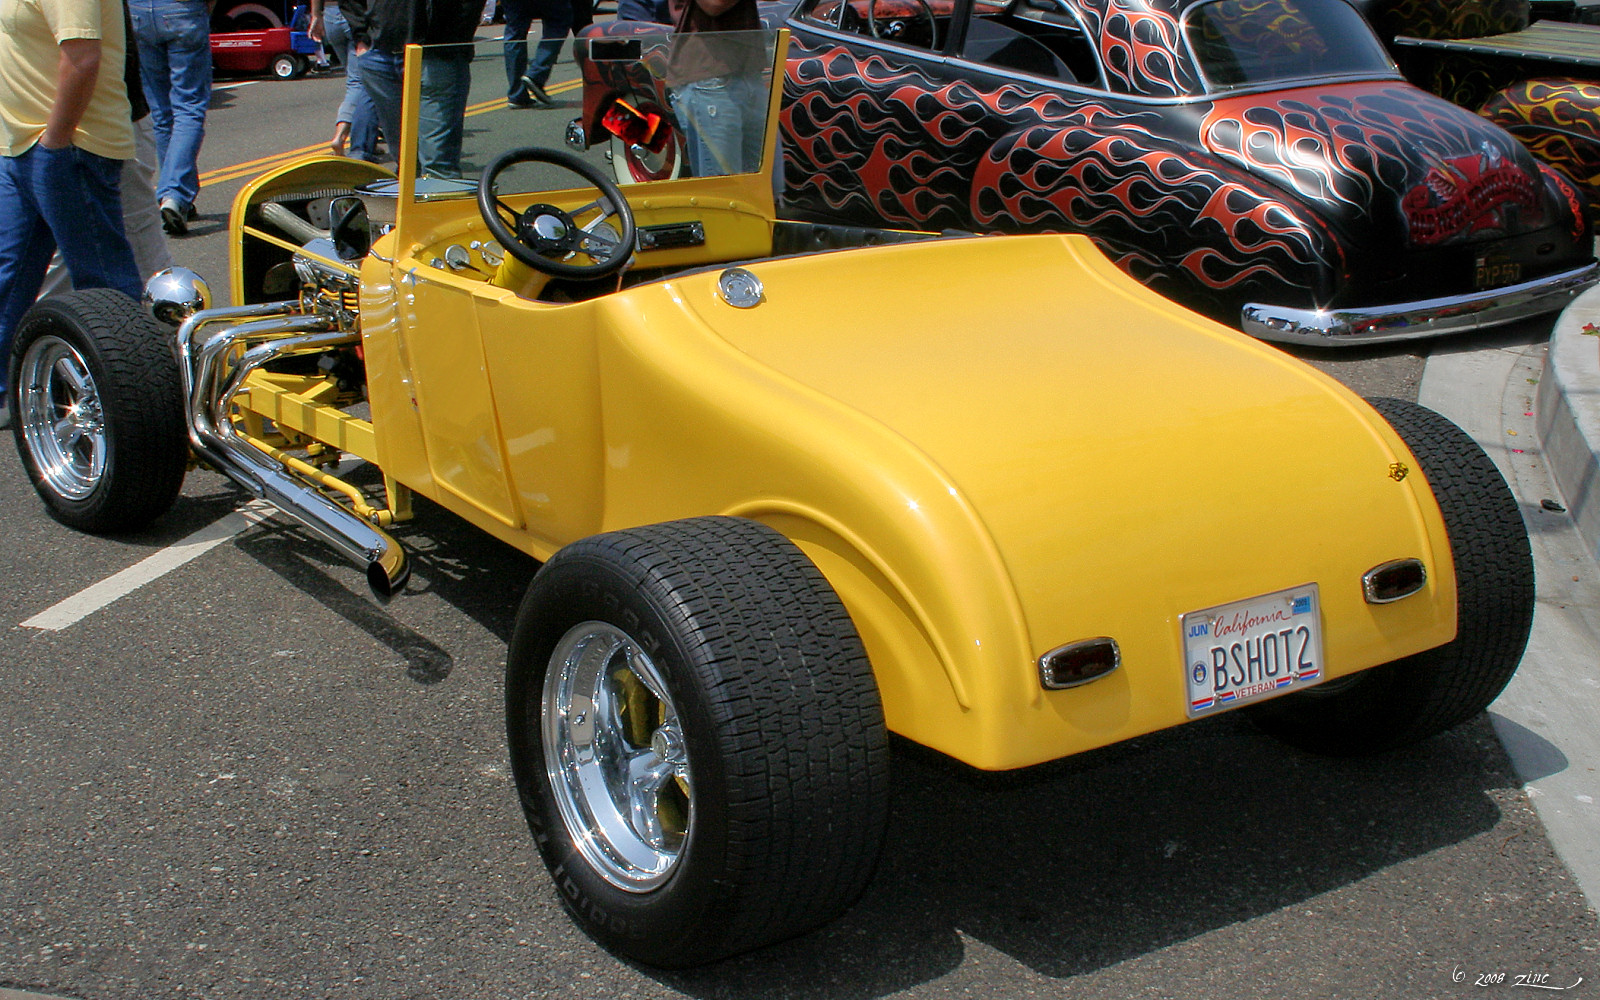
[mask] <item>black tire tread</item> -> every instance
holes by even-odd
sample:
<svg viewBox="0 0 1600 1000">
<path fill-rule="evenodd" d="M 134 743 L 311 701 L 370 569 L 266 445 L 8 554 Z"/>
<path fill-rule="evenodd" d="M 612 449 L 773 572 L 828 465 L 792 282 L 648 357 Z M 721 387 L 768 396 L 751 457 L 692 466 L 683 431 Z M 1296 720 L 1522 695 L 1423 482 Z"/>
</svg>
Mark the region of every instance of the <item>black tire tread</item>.
<svg viewBox="0 0 1600 1000">
<path fill-rule="evenodd" d="M 628 581 L 668 614 L 691 662 L 697 664 L 713 711 L 727 797 L 726 896 L 708 923 L 667 944 L 617 940 L 573 909 L 593 934 L 636 958 L 669 968 L 701 964 L 803 933 L 836 916 L 860 896 L 875 869 L 887 824 L 889 751 L 879 694 L 866 655 L 848 613 L 818 569 L 784 536 L 756 522 L 730 517 L 701 517 L 594 536 L 562 549 L 540 573 L 542 579 L 587 562 L 626 571 Z M 521 614 L 509 669 L 516 671 L 524 624 L 539 625 Z M 536 578 L 523 609 L 536 602 L 541 583 Z"/>
<path fill-rule="evenodd" d="M 181 488 L 189 459 L 180 374 L 167 331 L 137 303 L 115 289 L 87 289 L 49 298 L 33 306 L 18 325 L 10 365 L 14 439 L 26 469 L 53 517 L 70 526 L 90 533 L 115 533 L 143 528 L 170 508 Z M 43 482 L 25 442 L 18 403 L 21 387 L 16 384 L 26 346 L 46 332 L 75 343 L 91 366 L 103 407 L 108 438 L 107 468 L 102 487 L 82 502 L 74 502 L 53 493 Z"/>
</svg>

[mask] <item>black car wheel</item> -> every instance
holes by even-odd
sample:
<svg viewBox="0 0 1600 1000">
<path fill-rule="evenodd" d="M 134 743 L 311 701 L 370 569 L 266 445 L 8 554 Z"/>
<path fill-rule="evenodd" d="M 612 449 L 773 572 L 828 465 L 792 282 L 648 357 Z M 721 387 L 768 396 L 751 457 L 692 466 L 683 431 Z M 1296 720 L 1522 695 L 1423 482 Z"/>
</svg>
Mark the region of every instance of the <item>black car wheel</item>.
<svg viewBox="0 0 1600 1000">
<path fill-rule="evenodd" d="M 512 765 L 526 818 L 565 905 L 592 936 L 630 958 L 666 968 L 700 964 L 799 934 L 835 917 L 861 893 L 875 866 L 886 825 L 888 752 L 881 703 L 866 656 L 847 612 L 816 567 L 788 539 L 755 521 L 713 516 L 594 536 L 559 551 L 537 574 L 520 609 L 508 660 L 507 721 Z"/>
<path fill-rule="evenodd" d="M 14 440 L 31 480 L 53 516 L 72 527 L 93 533 L 139 529 L 166 511 L 177 496 L 186 471 L 188 448 L 180 379 L 169 332 L 155 322 L 139 304 L 113 289 L 94 289 L 47 299 L 31 308 L 17 327 L 10 364 Z"/>
<path fill-rule="evenodd" d="M 1534 570 L 1528 537 L 1516 500 L 1490 458 L 1474 440 L 1449 420 L 1417 404 L 1397 399 L 1370 400 L 1406 442 L 1433 490 L 1449 537 L 1458 590 L 1458 630 L 1455 639 L 1439 647 L 1249 709 L 1255 721 L 1268 732 L 1290 744 L 1320 753 L 1350 755 L 1378 753 L 1428 738 L 1476 715 L 1490 704 L 1512 678 L 1526 647 L 1534 610 Z"/>
</svg>

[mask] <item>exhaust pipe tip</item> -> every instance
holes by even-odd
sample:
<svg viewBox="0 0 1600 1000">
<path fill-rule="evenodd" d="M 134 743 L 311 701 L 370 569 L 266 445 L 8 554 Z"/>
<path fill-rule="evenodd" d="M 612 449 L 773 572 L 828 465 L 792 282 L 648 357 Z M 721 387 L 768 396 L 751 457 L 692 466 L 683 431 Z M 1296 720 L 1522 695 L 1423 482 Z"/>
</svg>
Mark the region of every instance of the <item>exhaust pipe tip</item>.
<svg viewBox="0 0 1600 1000">
<path fill-rule="evenodd" d="M 403 590 L 409 578 L 410 569 L 402 551 L 397 545 L 390 554 L 392 558 L 388 560 L 376 560 L 369 562 L 366 571 L 367 581 L 371 590 L 380 603 L 386 605 L 392 598 Z"/>
</svg>

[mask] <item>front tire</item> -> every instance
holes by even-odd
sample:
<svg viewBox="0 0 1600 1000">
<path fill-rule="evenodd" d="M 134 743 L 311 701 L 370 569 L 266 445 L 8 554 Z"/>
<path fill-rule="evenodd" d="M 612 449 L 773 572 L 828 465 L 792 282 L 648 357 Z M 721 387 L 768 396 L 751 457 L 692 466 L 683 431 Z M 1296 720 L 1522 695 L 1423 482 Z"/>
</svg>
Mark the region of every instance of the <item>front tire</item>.
<svg viewBox="0 0 1600 1000">
<path fill-rule="evenodd" d="M 17 327 L 9 370 L 15 443 L 32 483 L 51 514 L 64 524 L 90 533 L 139 530 L 169 509 L 179 492 L 186 471 L 188 451 L 180 377 L 168 334 L 138 303 L 111 289 L 92 289 L 47 299 L 30 308 Z"/>
<path fill-rule="evenodd" d="M 836 916 L 860 895 L 875 868 L 887 821 L 888 748 L 881 703 L 863 648 L 845 609 L 815 566 L 787 538 L 753 521 L 712 516 L 593 536 L 559 551 L 537 574 L 520 609 L 508 660 L 507 724 L 513 770 L 527 821 L 566 908 L 591 935 L 623 955 L 663 968 L 698 965 L 803 933 Z"/>
<path fill-rule="evenodd" d="M 1448 533 L 1458 591 L 1458 631 L 1454 640 L 1441 646 L 1248 709 L 1257 725 L 1285 742 L 1314 752 L 1342 756 L 1379 753 L 1417 742 L 1450 728 L 1482 712 L 1503 690 L 1519 665 L 1529 636 L 1535 604 L 1534 569 L 1528 536 L 1515 498 L 1492 461 L 1472 438 L 1445 417 L 1407 400 L 1375 399 L 1370 401 L 1407 444 L 1434 492 Z"/>
</svg>

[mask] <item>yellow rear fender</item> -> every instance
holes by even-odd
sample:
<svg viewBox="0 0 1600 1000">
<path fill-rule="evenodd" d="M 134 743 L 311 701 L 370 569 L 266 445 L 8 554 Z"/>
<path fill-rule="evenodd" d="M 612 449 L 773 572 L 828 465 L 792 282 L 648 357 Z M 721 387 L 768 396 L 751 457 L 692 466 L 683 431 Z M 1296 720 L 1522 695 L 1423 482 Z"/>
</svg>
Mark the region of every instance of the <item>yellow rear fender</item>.
<svg viewBox="0 0 1600 1000">
<path fill-rule="evenodd" d="M 604 530 L 714 512 L 759 519 L 793 539 L 829 578 L 850 611 L 871 655 L 892 730 L 965 759 L 992 757 L 987 743 L 1000 736 L 994 713 L 1039 700 L 1027 627 L 1003 562 L 977 513 L 954 483 L 909 440 L 870 417 L 756 362 L 667 302 L 631 303 L 652 323 L 601 322 L 615 337 L 601 339 L 599 363 L 605 448 Z M 623 293 L 601 308 L 628 308 L 634 294 Z M 637 290 L 640 298 L 672 293 L 669 286 Z"/>
</svg>

